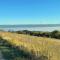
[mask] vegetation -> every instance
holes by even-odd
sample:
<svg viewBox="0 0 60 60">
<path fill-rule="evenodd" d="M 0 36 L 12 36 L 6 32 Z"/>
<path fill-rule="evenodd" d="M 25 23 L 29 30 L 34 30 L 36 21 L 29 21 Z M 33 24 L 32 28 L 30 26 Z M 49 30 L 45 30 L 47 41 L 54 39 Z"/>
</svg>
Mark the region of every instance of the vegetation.
<svg viewBox="0 0 60 60">
<path fill-rule="evenodd" d="M 55 39 L 43 37 L 32 36 L 23 34 L 20 34 L 8 32 L 0 32 L 0 36 L 3 38 L 0 38 L 0 50 L 2 51 L 3 57 L 7 60 L 60 60 L 60 40 L 59 39 Z"/>
<path fill-rule="evenodd" d="M 25 30 L 21 31 L 16 31 L 16 33 L 21 34 L 27 34 L 35 36 L 44 37 L 48 37 L 53 38 L 60 39 L 60 31 L 54 30 L 56 31 L 48 32 L 36 31 L 32 31 Z"/>
<path fill-rule="evenodd" d="M 6 41 L 8 40 L 2 39 L 0 36 L 0 51 L 2 52 L 3 56 L 6 60 L 30 60 L 34 59 L 34 57 L 33 53 L 31 53 L 25 50 L 24 52 L 23 47 L 23 45 L 19 50 L 19 47 L 12 45 L 8 42 Z"/>
</svg>

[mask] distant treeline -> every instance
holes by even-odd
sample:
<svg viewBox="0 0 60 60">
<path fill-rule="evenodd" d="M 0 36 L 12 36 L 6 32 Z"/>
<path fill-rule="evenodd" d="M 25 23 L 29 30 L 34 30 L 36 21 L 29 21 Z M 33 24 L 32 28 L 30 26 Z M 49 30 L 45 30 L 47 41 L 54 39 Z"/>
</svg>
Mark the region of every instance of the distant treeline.
<svg viewBox="0 0 60 60">
<path fill-rule="evenodd" d="M 28 34 L 33 36 L 44 37 L 48 37 L 53 38 L 60 39 L 60 31 L 56 30 L 51 32 L 47 32 L 37 31 L 32 31 L 25 30 L 21 31 L 12 31 L 17 33 L 20 34 Z"/>
</svg>

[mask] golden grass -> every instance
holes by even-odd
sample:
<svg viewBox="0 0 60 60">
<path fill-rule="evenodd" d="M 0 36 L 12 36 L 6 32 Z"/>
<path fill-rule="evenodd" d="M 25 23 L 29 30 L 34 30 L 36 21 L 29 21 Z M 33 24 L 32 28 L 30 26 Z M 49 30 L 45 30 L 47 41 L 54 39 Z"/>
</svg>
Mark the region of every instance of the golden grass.
<svg viewBox="0 0 60 60">
<path fill-rule="evenodd" d="M 41 37 L 32 36 L 21 34 L 12 33 L 8 32 L 0 32 L 0 36 L 1 36 L 13 45 L 21 47 L 22 46 L 26 48 L 26 50 L 31 51 L 29 52 L 33 51 L 34 51 L 34 52 L 37 56 L 41 55 L 48 56 L 49 60 L 60 60 L 60 40 L 56 39 L 49 38 Z"/>
</svg>

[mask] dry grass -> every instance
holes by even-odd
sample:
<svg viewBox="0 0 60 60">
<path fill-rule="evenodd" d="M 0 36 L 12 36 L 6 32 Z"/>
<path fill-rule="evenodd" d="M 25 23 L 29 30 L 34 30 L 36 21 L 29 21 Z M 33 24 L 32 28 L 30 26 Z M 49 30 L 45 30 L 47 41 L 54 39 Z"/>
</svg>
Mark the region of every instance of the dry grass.
<svg viewBox="0 0 60 60">
<path fill-rule="evenodd" d="M 32 36 L 21 34 L 19 34 L 7 32 L 0 32 L 0 36 L 1 36 L 13 45 L 21 47 L 22 46 L 26 48 L 26 50 L 28 50 L 30 52 L 34 51 L 35 55 L 38 56 L 42 55 L 47 56 L 48 56 L 48 60 L 60 60 L 60 40 L 56 39 L 48 38 L 43 37 L 45 38 L 41 37 Z"/>
</svg>

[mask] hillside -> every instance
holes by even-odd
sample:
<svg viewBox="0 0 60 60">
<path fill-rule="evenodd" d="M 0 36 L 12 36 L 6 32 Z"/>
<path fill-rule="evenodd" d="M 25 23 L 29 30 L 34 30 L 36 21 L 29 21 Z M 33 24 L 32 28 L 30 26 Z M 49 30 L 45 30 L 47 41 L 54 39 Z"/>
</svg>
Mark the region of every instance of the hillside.
<svg viewBox="0 0 60 60">
<path fill-rule="evenodd" d="M 16 34 L 16 33 L 10 33 L 10 32 L 0 32 L 0 36 L 2 36 L 2 38 L 9 42 L 11 45 L 19 47 L 20 49 L 22 48 L 22 49 L 24 49 L 25 51 L 31 52 L 35 54 L 35 56 L 37 56 L 37 57 L 46 56 L 47 57 L 47 59 L 44 59 L 44 60 L 60 60 L 60 40 L 57 39 L 53 39 L 54 38 L 36 37 L 36 36 L 29 36 L 29 35 L 24 35 L 24 34 Z M 43 60 L 42 58 L 41 60 Z M 39 59 L 40 60 L 40 59 Z"/>
</svg>

